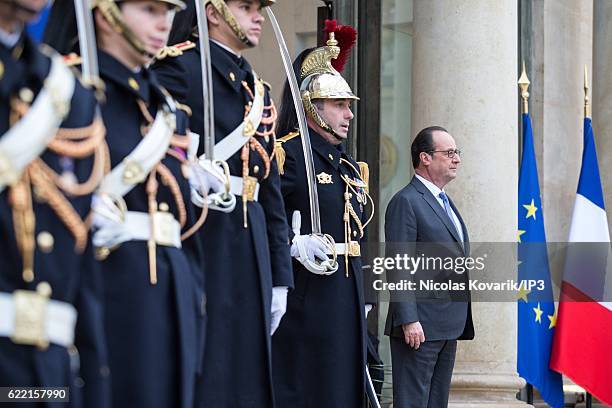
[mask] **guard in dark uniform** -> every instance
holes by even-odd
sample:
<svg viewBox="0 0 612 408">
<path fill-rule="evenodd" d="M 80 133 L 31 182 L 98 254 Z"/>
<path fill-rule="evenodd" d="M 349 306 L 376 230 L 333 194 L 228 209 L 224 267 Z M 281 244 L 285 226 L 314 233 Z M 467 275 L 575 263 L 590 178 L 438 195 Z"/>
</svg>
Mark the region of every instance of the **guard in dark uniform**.
<svg viewBox="0 0 612 408">
<path fill-rule="evenodd" d="M 19 403 L 24 407 L 110 407 L 109 376 L 102 313 L 102 284 L 100 270 L 96 268 L 86 219 L 90 211 L 92 193 L 101 180 L 108 157 L 105 153 L 104 126 L 94 115 L 97 103 L 94 93 L 80 82 L 66 65 L 62 57 L 49 48 L 36 46 L 25 33 L 24 24 L 36 18 L 46 1 L 13 0 L 0 2 L 0 14 L 5 25 L 0 28 L 0 243 L 0 376 L 0 387 L 69 387 L 69 403 Z"/>
<path fill-rule="evenodd" d="M 237 196 L 237 207 L 230 213 L 211 211 L 201 234 L 204 242 L 208 308 L 206 348 L 201 380 L 199 384 L 199 407 L 273 407 L 271 360 L 271 334 L 276 328 L 285 309 L 287 289 L 293 286 L 288 240 L 288 231 L 282 199 L 277 165 L 273 159 L 276 113 L 267 85 L 260 79 L 240 52 L 258 43 L 263 21 L 259 8 L 271 5 L 272 1 L 252 2 L 209 0 L 205 2 L 209 30 L 214 102 L 215 159 L 222 159 L 228 163 L 231 176 L 232 193 Z M 203 113 L 201 51 L 195 36 L 196 20 L 192 5 L 192 12 L 177 14 L 170 42 L 185 47 L 188 40 L 197 46 L 182 51 L 174 59 L 180 62 L 179 72 L 174 64 L 166 64 L 167 58 L 158 64 L 156 71 L 169 90 L 179 95 L 182 91 L 171 89 L 177 77 L 187 78 L 188 88 L 184 102 L 192 108 L 191 127 L 194 132 L 204 136 Z"/>
<path fill-rule="evenodd" d="M 105 84 L 105 102 L 102 109 L 110 152 L 111 168 L 96 193 L 94 204 L 94 242 L 104 275 L 105 297 L 105 324 L 108 335 L 109 357 L 112 376 L 113 407 L 173 407 L 192 408 L 196 375 L 202 355 L 205 303 L 200 243 L 196 231 L 204 223 L 205 211 L 194 206 L 191 201 L 193 180 L 203 176 L 189 160 L 191 141 L 185 134 L 186 116 L 181 114 L 173 100 L 145 65 L 163 47 L 171 28 L 170 12 L 185 5 L 179 0 L 149 0 L 116 2 L 112 0 L 94 1 L 100 75 Z M 48 24 L 57 24 L 60 16 L 58 8 Z M 62 7 L 57 0 L 54 7 Z"/>
<path fill-rule="evenodd" d="M 357 98 L 339 72 L 329 64 L 335 58 L 344 59 L 350 45 L 339 44 L 331 34 L 327 45 L 301 54 L 294 64 L 307 120 L 314 164 L 315 181 L 318 192 L 322 236 L 312 234 L 307 176 L 301 136 L 297 130 L 298 123 L 288 87 L 286 85 L 280 121 L 290 133 L 279 139 L 277 150 L 287 219 L 292 223 L 291 237 L 295 288 L 288 296 L 287 311 L 273 339 L 273 367 L 275 395 L 278 408 L 313 407 L 362 407 L 364 403 L 366 350 L 366 334 L 365 319 L 368 308 L 364 305 L 363 275 L 360 254 L 360 244 L 371 216 L 366 215 L 366 207 L 371 205 L 367 184 L 367 164 L 354 161 L 341 144 L 346 139 L 352 115 L 350 103 Z M 351 31 L 350 27 L 340 28 L 331 22 L 328 32 Z M 329 268 L 320 268 L 321 263 Z"/>
</svg>

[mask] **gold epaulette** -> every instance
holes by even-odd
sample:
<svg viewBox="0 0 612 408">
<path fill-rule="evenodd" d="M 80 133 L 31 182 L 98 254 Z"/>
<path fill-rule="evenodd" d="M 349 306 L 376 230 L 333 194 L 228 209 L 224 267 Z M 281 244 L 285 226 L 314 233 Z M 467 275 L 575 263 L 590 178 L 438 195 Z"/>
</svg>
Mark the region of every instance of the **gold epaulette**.
<svg viewBox="0 0 612 408">
<path fill-rule="evenodd" d="M 158 60 L 161 60 L 167 57 L 177 57 L 183 54 L 183 52 L 193 48 L 197 45 L 189 40 L 184 42 L 180 43 L 170 46 L 166 46 L 159 51 L 155 58 Z"/>
<path fill-rule="evenodd" d="M 292 132 L 276 140 L 274 150 L 274 154 L 275 154 L 278 166 L 279 174 L 284 175 L 284 165 L 286 157 L 286 154 L 282 144 L 300 135 L 299 132 Z"/>
<path fill-rule="evenodd" d="M 359 166 L 360 174 L 361 178 L 366 185 L 365 189 L 368 194 L 369 192 L 369 165 L 365 162 L 357 162 L 358 166 Z"/>
<path fill-rule="evenodd" d="M 74 53 L 69 53 L 71 54 L 66 55 L 63 57 L 64 61 L 65 64 L 70 67 L 73 67 L 81 64 L 82 60 L 80 56 L 78 54 Z"/>
</svg>

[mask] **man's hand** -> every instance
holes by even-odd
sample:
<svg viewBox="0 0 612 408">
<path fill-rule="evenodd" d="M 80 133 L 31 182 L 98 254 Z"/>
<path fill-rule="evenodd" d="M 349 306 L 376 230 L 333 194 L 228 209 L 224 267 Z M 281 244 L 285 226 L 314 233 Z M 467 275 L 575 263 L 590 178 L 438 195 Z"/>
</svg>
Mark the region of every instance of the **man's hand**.
<svg viewBox="0 0 612 408">
<path fill-rule="evenodd" d="M 419 321 L 411 323 L 402 325 L 402 328 L 406 344 L 412 347 L 416 350 L 419 348 L 421 343 L 425 342 L 425 336 L 421 325 Z"/>
</svg>

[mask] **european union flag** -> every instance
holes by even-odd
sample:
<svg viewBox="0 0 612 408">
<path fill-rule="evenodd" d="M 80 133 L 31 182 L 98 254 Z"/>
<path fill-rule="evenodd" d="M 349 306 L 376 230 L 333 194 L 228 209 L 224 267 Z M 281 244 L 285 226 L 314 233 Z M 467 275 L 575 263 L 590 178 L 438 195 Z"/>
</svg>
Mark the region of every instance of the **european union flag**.
<svg viewBox="0 0 612 408">
<path fill-rule="evenodd" d="M 523 151 L 519 179 L 518 232 L 519 280 L 541 280 L 544 284 L 544 290 L 522 287 L 519 294 L 518 305 L 518 345 L 517 366 L 519 375 L 539 390 L 544 400 L 554 408 L 563 408 L 564 403 L 561 374 L 551 370 L 549 366 L 554 328 L 556 323 L 556 314 L 552 290 L 546 246 L 546 240 L 536 160 L 535 156 L 530 114 L 523 114 Z"/>
</svg>

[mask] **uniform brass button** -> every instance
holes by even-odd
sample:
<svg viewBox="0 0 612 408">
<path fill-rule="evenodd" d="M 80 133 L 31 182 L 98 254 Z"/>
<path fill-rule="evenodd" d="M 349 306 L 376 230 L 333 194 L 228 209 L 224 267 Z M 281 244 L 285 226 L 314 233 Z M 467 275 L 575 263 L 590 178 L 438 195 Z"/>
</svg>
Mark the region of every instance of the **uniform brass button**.
<svg viewBox="0 0 612 408">
<path fill-rule="evenodd" d="M 232 72 L 229 73 L 229 79 L 230 77 L 231 81 L 235 81 L 236 79 L 236 77 L 234 73 Z"/>
<path fill-rule="evenodd" d="M 356 237 L 357 235 L 357 231 L 353 231 L 353 236 Z"/>
<path fill-rule="evenodd" d="M 253 168 L 253 172 L 254 174 L 258 174 L 259 170 L 259 166 L 257 165 L 256 164 Z"/>
<path fill-rule="evenodd" d="M 334 159 L 333 155 L 331 154 L 328 155 L 329 159 L 333 161 Z"/>
<path fill-rule="evenodd" d="M 137 91 L 141 88 L 140 87 L 138 83 L 134 78 L 130 77 L 128 80 L 128 83 L 131 88 Z"/>
<path fill-rule="evenodd" d="M 163 212 L 168 212 L 169 210 L 169 205 L 167 203 L 163 202 L 159 204 L 159 210 Z"/>
<path fill-rule="evenodd" d="M 37 244 L 41 251 L 45 253 L 49 253 L 52 252 L 54 245 L 54 238 L 51 233 L 50 233 L 46 231 L 41 231 L 37 236 Z"/>
<path fill-rule="evenodd" d="M 41 282 L 37 285 L 36 290 L 39 294 L 45 297 L 50 297 L 52 292 L 52 291 L 51 287 L 49 283 L 45 281 Z"/>
<path fill-rule="evenodd" d="M 34 98 L 34 94 L 32 90 L 24 87 L 19 92 L 19 98 L 24 102 L 28 103 L 28 104 L 32 102 Z"/>
</svg>

